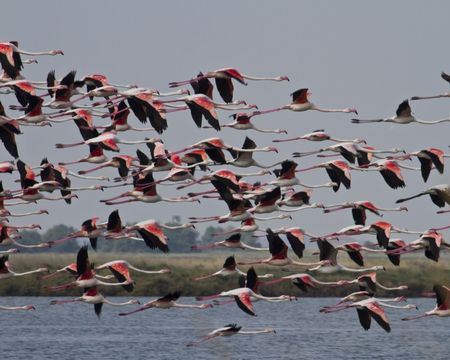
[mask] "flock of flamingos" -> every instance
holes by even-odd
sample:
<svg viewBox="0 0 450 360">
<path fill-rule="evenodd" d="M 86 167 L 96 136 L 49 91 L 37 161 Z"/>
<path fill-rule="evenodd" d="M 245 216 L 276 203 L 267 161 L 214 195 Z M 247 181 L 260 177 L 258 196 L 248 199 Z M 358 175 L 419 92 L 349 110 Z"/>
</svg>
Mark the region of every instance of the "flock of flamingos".
<svg viewBox="0 0 450 360">
<path fill-rule="evenodd" d="M 388 211 L 406 211 L 406 207 L 382 208 L 367 200 L 326 205 L 310 202 L 313 188 L 350 189 L 352 171 L 378 171 L 390 188 L 404 187 L 403 170 L 420 171 L 425 183 L 433 169 L 443 174 L 446 155 L 441 149 L 429 148 L 407 153 L 401 149 L 377 149 L 368 145 L 364 139 L 338 139 L 321 130 L 292 138 L 283 138 L 284 129 L 260 129 L 252 122 L 254 117 L 286 110 L 297 112 L 314 111 L 359 115 L 354 108 L 328 109 L 310 103 L 306 87 L 295 91 L 289 104 L 269 110 L 259 110 L 257 106 L 234 100 L 234 86 L 248 85 L 247 81 L 289 81 L 288 76 L 258 77 L 246 75 L 233 68 L 225 68 L 198 74 L 189 80 L 169 83 L 169 88 L 180 88 L 166 93 L 133 85 L 111 84 L 105 75 L 93 74 L 78 79 L 73 70 L 59 80 L 54 71 L 48 73 L 46 81 L 28 81 L 21 73 L 25 65 L 36 63 L 35 55 L 64 55 L 60 50 L 37 52 L 23 51 L 15 41 L 0 43 L 0 60 L 3 71 L 0 77 L 0 92 L 5 96 L 16 96 L 17 104 L 8 108 L 23 114 L 12 116 L 0 105 L 0 136 L 5 149 L 0 167 L 0 173 L 19 177 L 20 189 L 5 189 L 0 180 L 0 245 L 7 247 L 0 257 L 0 279 L 49 272 L 45 267 L 23 273 L 13 272 L 9 256 L 21 248 L 51 248 L 71 239 L 87 238 L 95 251 L 98 238 L 109 240 L 131 239 L 144 242 L 149 248 L 169 252 L 170 243 L 164 230 L 189 228 L 200 222 L 235 222 L 240 225 L 230 231 L 227 239 L 193 249 L 221 247 L 269 252 L 269 256 L 253 262 L 237 262 L 233 256 L 227 258 L 221 270 L 192 280 L 203 281 L 213 277 L 239 275 L 239 286 L 216 294 L 197 298 L 199 306 L 179 303 L 180 292 L 176 291 L 119 315 L 124 316 L 152 308 L 191 308 L 204 309 L 235 302 L 240 309 L 251 316 L 256 315 L 253 303 L 257 301 L 281 302 L 296 300 L 292 295 L 268 297 L 261 294 L 260 289 L 286 280 L 303 291 L 318 286 L 358 286 L 359 290 L 341 299 L 338 303 L 320 309 L 324 314 L 355 308 L 361 325 L 367 331 L 373 320 L 389 333 L 391 328 L 384 308 L 417 309 L 413 304 L 399 305 L 406 297 L 377 298 L 377 288 L 400 293 L 406 286 L 387 287 L 377 281 L 377 273 L 383 266 L 365 268 L 363 253 L 385 254 L 393 265 L 399 266 L 402 254 L 423 251 L 427 258 L 437 262 L 442 249 L 450 248 L 439 231 L 449 227 L 414 232 L 397 227 L 385 221 L 369 222 L 368 214 L 380 215 Z M 52 242 L 36 244 L 20 243 L 20 229 L 35 228 L 40 225 L 15 226 L 11 224 L 13 217 L 38 215 L 48 212 L 11 213 L 8 207 L 19 204 L 32 204 L 45 200 L 72 202 L 78 191 L 95 191 L 123 187 L 129 189 L 101 202 L 108 206 L 134 202 L 199 202 L 200 198 L 221 199 L 228 210 L 227 214 L 204 217 L 191 217 L 188 224 L 171 226 L 149 219 L 125 227 L 117 210 L 112 211 L 107 219 L 92 218 L 82 222 L 80 230 Z M 252 131 L 279 134 L 273 143 L 302 140 L 332 144 L 313 151 L 292 153 L 292 157 L 275 164 L 261 164 L 252 158 L 255 152 L 279 152 L 275 146 L 258 147 L 247 135 L 242 146 L 227 144 L 219 137 L 205 139 L 181 149 L 166 149 L 161 137 L 168 126 L 168 113 L 187 111 L 198 128 L 233 128 L 251 135 Z M 138 299 L 116 304 L 100 294 L 103 286 L 122 286 L 128 293 L 133 290 L 132 272 L 170 274 L 169 268 L 153 271 L 138 268 L 121 259 L 94 267 L 89 260 L 88 245 L 80 248 L 75 262 L 41 278 L 50 279 L 65 274 L 71 281 L 47 287 L 54 291 L 79 287 L 81 296 L 70 300 L 54 300 L 51 304 L 82 302 L 94 305 L 96 315 L 100 315 L 103 304 L 121 306 L 140 304 Z M 81 159 L 54 165 L 44 158 L 39 165 L 31 166 L 22 160 L 15 140 L 27 126 L 45 127 L 67 122 L 66 127 L 76 126 L 83 140 L 70 144 L 55 144 L 58 149 L 79 146 L 89 150 L 89 154 Z M 260 230 L 260 223 L 265 220 L 290 218 L 289 212 L 318 208 L 326 213 L 350 209 L 355 224 L 329 234 L 310 234 L 297 227 Z M 392 117 L 366 120 L 355 118 L 350 121 L 356 124 L 380 122 L 435 125 L 450 119 L 427 121 L 416 118 L 412 113 L 409 101 L 405 99 Z M 421 315 L 402 319 L 411 320 L 429 316 L 450 316 L 450 287 L 436 283 L 428 295 L 436 298 L 435 308 Z M 396 202 L 400 203 L 428 194 L 434 204 L 446 212 L 445 205 L 450 203 L 450 184 L 440 184 Z M 304 267 L 309 273 L 297 273 L 274 279 L 272 274 L 257 275 L 253 264 Z M 72 178 L 110 180 L 104 177 L 87 175 L 106 167 L 118 168 L 118 177 L 112 181 L 85 187 L 72 186 Z M 191 346 L 218 336 L 275 332 L 272 328 L 247 332 L 235 324 L 228 324 L 187 345 Z M 310 263 L 293 260 L 288 249 L 287 242 L 298 259 L 303 257 L 305 235 L 318 245 L 318 261 Z M 303 184 L 296 173 L 325 168 L 330 181 L 323 184 Z M 377 238 L 373 246 L 363 246 L 356 241 L 337 245 L 333 241 L 343 236 L 354 236 L 371 233 Z M 356 279 L 325 282 L 311 275 L 338 271 L 358 273 Z M 316 155 L 320 157 L 336 157 L 307 168 L 298 168 L 294 158 Z M 267 237 L 268 248 L 256 248 L 241 242 L 241 234 Z M 168 198 L 158 194 L 158 185 L 164 182 L 177 183 L 180 196 Z M 155 132 L 161 136 L 135 141 L 125 141 L 127 131 Z M 121 155 L 121 145 L 145 144 L 149 149 L 136 151 L 135 155 Z M 218 110 L 234 111 L 231 124 L 220 124 Z M 415 233 L 418 238 L 411 242 L 391 238 L 392 233 Z M 245 182 L 247 176 L 257 177 L 270 173 L 276 175 L 272 181 Z M 338 262 L 338 253 L 346 253 L 355 264 L 352 268 Z M 260 172 L 246 173 L 230 170 L 228 166 L 261 168 Z M 79 163 L 93 164 L 88 170 L 73 172 L 70 166 Z M 0 306 L 1 310 L 35 310 L 33 304 L 20 307 Z M 450 93 L 435 96 L 413 97 L 409 100 L 450 97 Z M 99 127 L 94 117 L 110 119 L 110 123 Z M 205 189 L 196 193 L 183 190 L 194 185 Z M 419 160 L 418 167 L 407 166 L 404 160 Z M 150 128 L 134 127 L 135 119 Z M 239 265 L 253 265 L 245 272 L 239 270 Z M 217 100 L 212 79 L 223 102 Z M 450 83 L 450 76 L 442 72 L 442 78 Z M 212 166 L 219 166 L 221 170 L 211 171 Z M 33 57 L 22 61 L 22 55 Z M 238 112 L 245 109 L 255 109 L 250 112 Z"/>
</svg>

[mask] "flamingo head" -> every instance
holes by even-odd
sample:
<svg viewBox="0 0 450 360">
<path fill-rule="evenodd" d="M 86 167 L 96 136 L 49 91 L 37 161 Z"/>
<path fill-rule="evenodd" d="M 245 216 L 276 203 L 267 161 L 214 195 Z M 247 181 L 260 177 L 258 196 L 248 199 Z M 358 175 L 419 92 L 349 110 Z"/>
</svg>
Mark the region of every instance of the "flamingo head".
<svg viewBox="0 0 450 360">
<path fill-rule="evenodd" d="M 43 209 L 38 211 L 40 212 L 38 213 L 43 214 L 47 214 L 48 215 L 49 214 L 48 210 Z"/>
<path fill-rule="evenodd" d="M 408 211 L 408 208 L 406 207 L 399 207 L 398 210 L 401 211 Z"/>
<path fill-rule="evenodd" d="M 133 299 L 128 303 L 133 304 L 141 304 L 139 300 L 137 299 Z"/>
<path fill-rule="evenodd" d="M 160 273 L 164 274 L 168 274 L 172 273 L 171 269 L 167 268 L 164 268 L 160 270 Z"/>
<path fill-rule="evenodd" d="M 278 76 L 276 79 L 276 81 L 290 81 L 289 77 L 287 76 Z"/>
<path fill-rule="evenodd" d="M 270 146 L 265 148 L 266 150 L 267 148 L 267 152 L 273 152 L 278 153 L 278 149 L 275 147 Z"/>
<path fill-rule="evenodd" d="M 27 305 L 23 308 L 26 310 L 36 310 L 35 306 L 33 305 Z"/>
<path fill-rule="evenodd" d="M 58 55 L 64 55 L 64 54 L 62 50 L 52 50 L 48 53 L 53 56 Z"/>
<path fill-rule="evenodd" d="M 356 108 L 346 108 L 344 112 L 349 113 L 353 113 L 357 115 L 358 115 L 358 112 Z"/>
</svg>

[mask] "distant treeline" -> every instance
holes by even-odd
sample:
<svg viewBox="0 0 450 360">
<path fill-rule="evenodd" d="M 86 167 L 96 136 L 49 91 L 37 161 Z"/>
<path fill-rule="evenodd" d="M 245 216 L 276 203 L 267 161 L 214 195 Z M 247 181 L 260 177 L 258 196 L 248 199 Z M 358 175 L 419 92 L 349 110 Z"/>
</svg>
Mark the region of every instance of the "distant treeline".
<svg viewBox="0 0 450 360">
<path fill-rule="evenodd" d="M 192 245 L 207 244 L 216 241 L 224 240 L 225 236 L 213 236 L 212 234 L 224 232 L 231 229 L 233 227 L 208 226 L 202 234 L 194 229 L 168 230 L 163 230 L 169 239 L 169 244 L 170 252 L 181 253 L 191 252 Z M 59 224 L 52 227 L 46 231 L 24 230 L 20 232 L 21 236 L 20 242 L 27 244 L 35 244 L 60 239 L 77 230 L 79 230 L 63 224 Z M 106 240 L 99 237 L 98 246 L 98 252 L 118 252 L 141 253 L 145 251 L 146 247 L 144 243 L 136 241 L 123 239 L 119 240 Z M 81 243 L 88 242 L 88 239 L 72 239 L 51 248 L 51 252 L 70 253 L 76 252 L 79 248 Z M 254 246 L 259 246 L 258 242 L 250 236 L 245 235 L 241 238 L 248 244 Z M 48 252 L 48 249 L 22 249 L 21 247 L 20 252 L 37 253 Z M 167 225 L 177 225 L 181 224 L 181 218 L 175 215 Z"/>
</svg>

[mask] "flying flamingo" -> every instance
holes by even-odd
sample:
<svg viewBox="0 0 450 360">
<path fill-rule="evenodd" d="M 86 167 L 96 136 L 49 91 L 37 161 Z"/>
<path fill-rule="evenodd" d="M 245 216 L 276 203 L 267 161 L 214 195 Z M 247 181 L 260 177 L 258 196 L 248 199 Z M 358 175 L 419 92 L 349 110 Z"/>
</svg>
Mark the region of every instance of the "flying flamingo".
<svg viewBox="0 0 450 360">
<path fill-rule="evenodd" d="M 324 208 L 324 213 L 329 213 L 346 209 L 352 209 L 352 214 L 354 221 L 355 225 L 365 225 L 366 219 L 366 211 L 369 211 L 378 216 L 383 216 L 379 211 L 408 211 L 407 207 L 389 208 L 384 208 L 378 207 L 369 201 L 357 201 L 355 202 L 347 202 L 339 204 L 325 205 Z"/>
<path fill-rule="evenodd" d="M 352 284 L 357 284 L 360 291 L 368 291 L 371 295 L 375 294 L 378 288 L 382 289 L 386 291 L 397 291 L 409 289 L 407 285 L 403 285 L 395 287 L 387 287 L 381 284 L 377 280 L 377 272 L 371 272 L 362 275 L 353 280 L 347 281 L 349 280 L 342 280 L 338 281 L 338 285 L 340 286 Z"/>
<path fill-rule="evenodd" d="M 88 253 L 87 246 L 83 246 L 78 252 L 77 257 L 77 278 L 72 282 L 60 285 L 48 287 L 47 288 L 52 291 L 56 291 L 68 289 L 76 287 L 85 288 L 95 288 L 100 285 L 105 286 L 123 286 L 132 285 L 133 282 L 127 271 L 122 271 L 125 269 L 115 269 L 124 277 L 123 281 L 116 283 L 111 283 L 102 281 L 97 278 L 88 257 Z M 117 277 L 118 277 L 116 273 L 112 273 Z"/>
<path fill-rule="evenodd" d="M 344 157 L 350 163 L 354 164 L 360 156 L 359 152 L 361 148 L 356 144 L 352 142 L 345 143 L 339 143 L 326 147 L 317 150 L 305 152 L 295 152 L 292 154 L 294 158 L 297 157 L 303 157 L 316 154 L 320 154 L 323 152 L 328 152 L 328 151 L 337 153 Z M 378 150 L 370 148 L 365 148 L 364 153 L 376 154 L 385 153 L 391 153 L 406 152 L 402 149 L 395 148 L 388 150 Z M 316 155 L 319 157 L 330 157 L 335 155 Z"/>
<path fill-rule="evenodd" d="M 352 119 L 352 123 L 360 124 L 361 123 L 374 123 L 383 122 L 399 124 L 406 124 L 415 123 L 431 125 L 439 123 L 446 122 L 450 121 L 450 118 L 447 118 L 434 121 L 426 121 L 418 119 L 412 114 L 412 111 L 410 106 L 408 100 L 404 100 L 398 107 L 396 111 L 396 115 L 389 118 L 383 118 L 371 120 Z"/>
<path fill-rule="evenodd" d="M 270 248 L 265 248 L 253 247 L 246 244 L 241 241 L 241 235 L 239 232 L 238 234 L 234 234 L 224 240 L 205 245 L 198 245 L 190 247 L 193 250 L 203 250 L 210 249 L 218 247 L 233 248 L 231 249 L 239 248 L 245 250 L 245 249 L 263 251 L 268 251 Z"/>
<path fill-rule="evenodd" d="M 33 305 L 18 306 L 14 307 L 0 305 L 0 310 L 8 311 L 12 311 L 29 310 L 36 310 L 35 306 Z"/>
<path fill-rule="evenodd" d="M 335 138 L 326 133 L 324 129 L 320 129 L 297 137 L 286 139 L 276 139 L 271 141 L 276 143 L 293 141 L 298 140 L 304 140 L 316 142 L 326 141 L 330 141 L 340 143 L 346 143 L 348 142 L 357 144 L 362 143 L 366 144 L 366 140 L 362 139 L 354 139 L 352 140 Z"/>
<path fill-rule="evenodd" d="M 15 40 L 11 42 L 4 42 L 0 43 L 0 62 L 5 73 L 7 73 L 10 78 L 15 79 L 19 75 L 18 73 L 22 67 L 22 62 L 19 54 L 35 56 L 48 55 L 52 56 L 59 55 L 64 55 L 61 50 L 53 50 L 41 52 L 32 52 L 23 50 L 18 48 L 18 44 Z"/>
<path fill-rule="evenodd" d="M 107 205 L 112 205 L 121 204 L 139 201 L 146 203 L 154 203 L 163 201 L 166 202 L 200 202 L 200 200 L 194 197 L 190 197 L 182 196 L 171 198 L 165 198 L 158 194 L 156 188 L 156 184 L 150 171 L 147 174 L 141 177 L 139 174 L 134 174 L 137 178 L 134 185 L 134 190 L 126 192 L 122 194 L 109 199 L 99 200 Z M 121 198 L 129 198 L 124 200 L 114 201 Z"/>
<path fill-rule="evenodd" d="M 299 207 L 305 205 L 310 205 L 310 199 L 312 195 L 312 189 L 307 189 L 299 191 L 290 190 L 281 195 L 281 199 L 277 201 L 278 206 L 295 207 Z"/>
<path fill-rule="evenodd" d="M 243 331 L 241 326 L 237 326 L 237 324 L 228 324 L 221 328 L 216 329 L 212 331 L 205 336 L 195 341 L 189 342 L 186 346 L 190 347 L 199 345 L 199 344 L 210 340 L 217 337 L 229 337 L 237 334 L 244 335 L 251 335 L 267 333 L 277 333 L 273 328 L 268 328 L 261 330 Z"/>
<path fill-rule="evenodd" d="M 16 234 L 17 229 L 21 228 L 22 229 L 31 229 L 40 228 L 40 226 L 36 224 L 27 225 L 19 227 L 9 226 L 0 223 L 0 246 L 5 246 L 12 245 L 24 248 L 45 248 L 49 247 L 47 243 L 33 244 L 24 244 L 17 241 L 21 236 Z M 17 252 L 15 251 L 9 251 L 12 252 Z"/>
<path fill-rule="evenodd" d="M 228 164 L 238 167 L 249 167 L 253 166 L 266 169 L 276 166 L 282 163 L 281 161 L 268 165 L 264 165 L 259 163 L 253 159 L 253 153 L 249 152 L 231 151 L 233 155 L 233 160 L 227 161 L 227 165 Z M 256 143 L 252 140 L 250 138 L 246 137 L 242 148 L 247 150 L 250 149 L 257 149 Z M 279 152 L 276 148 L 271 147 L 267 147 L 268 152 L 272 151 Z"/>
<path fill-rule="evenodd" d="M 257 283 L 257 276 L 252 266 L 247 273 L 247 279 L 251 279 L 251 281 L 247 281 L 245 285 L 242 283 L 242 287 L 212 295 L 206 296 L 197 297 L 196 299 L 200 301 L 203 300 L 207 300 L 216 299 L 222 297 L 229 297 L 233 298 L 240 309 L 249 315 L 256 316 L 253 306 L 252 301 L 261 300 L 272 302 L 277 302 L 297 300 L 297 298 L 292 296 L 286 295 L 281 295 L 277 297 L 267 297 L 257 293 L 256 291 Z"/>
<path fill-rule="evenodd" d="M 392 255 L 400 255 L 417 251 L 424 249 L 425 251 L 425 256 L 433 261 L 438 262 L 440 254 L 441 247 L 446 247 L 444 248 L 450 249 L 450 244 L 445 242 L 442 235 L 435 230 L 429 230 L 420 235 L 419 239 L 413 241 L 401 247 L 387 251 L 387 254 Z"/>
<path fill-rule="evenodd" d="M 169 83 L 169 87 L 177 87 L 189 84 L 194 84 L 205 79 L 214 78 L 218 90 L 223 100 L 227 103 L 231 103 L 233 100 L 233 93 L 234 88 L 232 79 L 244 85 L 248 85 L 245 80 L 268 81 L 289 81 L 288 76 L 266 77 L 257 77 L 244 74 L 234 68 L 222 68 L 214 71 L 205 72 L 205 74 L 201 73 L 196 77 L 185 81 L 173 82 Z M 212 94 L 212 87 L 209 92 Z"/>
<path fill-rule="evenodd" d="M 81 145 L 99 144 L 105 149 L 110 151 L 114 151 L 118 152 L 119 150 L 118 143 L 130 145 L 147 143 L 152 141 L 151 139 L 139 140 L 134 141 L 122 140 L 117 137 L 117 133 L 114 129 L 110 131 L 104 132 L 100 135 L 91 139 L 76 143 L 68 144 L 56 144 L 55 147 L 58 148 L 64 148 L 73 147 Z"/>
<path fill-rule="evenodd" d="M 43 276 L 39 279 L 44 280 L 45 280 L 56 276 L 65 273 L 69 274 L 74 277 L 75 277 L 75 280 L 78 276 L 77 267 L 77 263 L 72 263 L 70 264 L 65 266 L 53 272 Z M 97 274 L 94 276 L 100 279 L 110 279 L 114 278 L 114 275 L 108 275 L 104 276 Z"/>
<path fill-rule="evenodd" d="M 76 302 L 83 302 L 94 305 L 94 309 L 97 316 L 100 317 L 102 309 L 103 304 L 107 304 L 113 306 L 125 306 L 129 305 L 140 304 L 139 300 L 133 299 L 126 302 L 120 303 L 111 302 L 107 299 L 100 293 L 98 291 L 96 287 L 93 287 L 86 290 L 81 297 L 78 297 L 74 299 L 68 300 L 52 300 L 49 305 L 56 305 L 69 303 Z"/>
<path fill-rule="evenodd" d="M 299 288 L 301 291 L 306 292 L 308 291 L 308 288 L 312 289 L 316 288 L 316 285 L 329 286 L 337 286 L 339 282 L 326 282 L 320 281 L 308 274 L 300 273 L 289 275 L 280 278 L 268 281 L 262 282 L 261 281 L 260 286 L 270 285 L 286 281 L 292 281 L 292 284 Z"/>
<path fill-rule="evenodd" d="M 356 308 L 361 326 L 366 330 L 366 331 L 370 329 L 371 323 L 371 319 L 374 319 L 386 332 L 390 332 L 391 328 L 389 324 L 389 321 L 384 311 L 383 307 L 395 308 L 400 309 L 417 309 L 416 305 L 409 304 L 404 306 L 398 306 L 387 304 L 387 303 L 374 298 L 367 298 L 369 299 L 362 300 L 352 303 L 348 304 L 344 304 L 338 307 L 334 308 L 331 307 L 320 310 L 325 313 L 329 313 L 347 309 L 352 308 Z"/>
<path fill-rule="evenodd" d="M 278 134 L 282 133 L 287 134 L 287 131 L 282 129 L 277 129 L 271 130 L 267 129 L 263 129 L 255 127 L 253 123 L 250 122 L 252 118 L 257 115 L 261 115 L 267 113 L 264 111 L 255 111 L 251 113 L 237 113 L 230 115 L 234 120 L 233 122 L 226 124 L 221 125 L 222 128 L 226 127 L 231 128 L 238 130 L 252 130 L 263 133 L 274 133 Z M 203 128 L 213 128 L 210 126 L 203 126 Z"/>
<path fill-rule="evenodd" d="M 338 252 L 334 246 L 330 244 L 327 240 L 317 240 L 317 244 L 319 248 L 320 254 L 320 264 L 314 268 L 310 268 L 309 271 L 317 271 L 321 273 L 334 273 L 340 271 L 353 272 L 357 273 L 361 272 L 372 271 L 385 270 L 384 266 L 379 266 L 379 265 L 368 268 L 350 268 L 337 262 L 337 254 Z"/>
<path fill-rule="evenodd" d="M 172 270 L 165 268 L 158 270 L 146 270 L 139 268 L 136 267 L 130 264 L 128 261 L 124 260 L 114 260 L 112 261 L 111 261 L 95 267 L 96 270 L 108 269 L 111 271 L 115 270 L 115 272 L 117 268 L 124 267 L 140 273 L 149 274 L 170 274 Z"/>
<path fill-rule="evenodd" d="M 120 177 L 127 177 L 129 170 L 136 158 L 131 156 L 125 155 L 118 155 L 111 158 L 111 160 L 103 162 L 102 164 L 90 169 L 78 171 L 78 175 L 84 175 L 98 170 L 103 168 L 110 167 L 117 168 L 119 173 Z"/>
<path fill-rule="evenodd" d="M 125 316 L 152 308 L 166 309 L 173 308 L 186 308 L 205 309 L 213 307 L 211 304 L 191 305 L 185 304 L 181 304 L 176 302 L 179 298 L 181 294 L 180 290 L 172 293 L 169 293 L 163 297 L 151 301 L 145 304 L 141 307 L 135 310 L 128 312 L 124 313 L 120 313 L 119 316 Z"/>
<path fill-rule="evenodd" d="M 450 317 L 450 288 L 443 285 L 436 284 L 432 287 L 436 295 L 436 304 L 435 308 L 421 315 L 414 317 L 406 318 L 401 319 L 405 321 L 414 320 L 425 317 L 431 316 L 446 317 Z"/>
<path fill-rule="evenodd" d="M 397 200 L 396 203 L 401 203 L 425 195 L 429 195 L 434 204 L 439 207 L 444 207 L 446 203 L 450 205 L 450 184 L 441 184 L 439 185 L 435 185 L 420 193 L 419 194 Z"/>
<path fill-rule="evenodd" d="M 108 161 L 107 157 L 104 155 L 103 150 L 101 146 L 97 144 L 90 144 L 89 147 L 89 155 L 81 159 L 75 161 L 65 162 L 59 162 L 58 165 L 62 166 L 66 166 L 81 163 L 83 163 L 100 164 L 105 162 Z"/>
<path fill-rule="evenodd" d="M 102 230 L 97 225 L 98 217 L 94 217 L 83 222 L 80 230 L 69 234 L 61 239 L 49 241 L 48 244 L 52 246 L 56 245 L 65 241 L 82 237 L 89 238 L 90 243 L 93 249 L 97 249 L 97 241 L 98 237 L 102 235 Z"/>
<path fill-rule="evenodd" d="M 212 274 L 197 277 L 193 278 L 194 281 L 198 281 L 208 279 L 213 277 L 220 276 L 224 277 L 235 274 L 246 276 L 246 273 L 243 272 L 237 268 L 237 265 L 234 256 L 231 256 L 227 257 L 223 265 L 222 269 Z M 260 278 L 269 278 L 273 277 L 273 274 L 267 274 L 263 275 L 259 275 Z"/>
<path fill-rule="evenodd" d="M 295 91 L 291 94 L 292 98 L 292 102 L 282 107 L 269 110 L 266 110 L 266 113 L 270 112 L 274 112 L 284 110 L 290 110 L 296 112 L 301 112 L 311 110 L 322 112 L 326 112 L 337 113 L 335 112 L 344 113 L 352 113 L 359 114 L 355 108 L 331 109 L 327 109 L 318 107 L 309 101 L 308 97 L 309 93 L 307 88 L 303 88 Z"/>
<path fill-rule="evenodd" d="M 48 272 L 48 268 L 40 268 L 33 270 L 25 272 L 19 273 L 17 273 L 11 270 L 10 264 L 8 260 L 9 256 L 10 255 L 4 255 L 0 257 L 0 280 L 14 277 L 18 277 L 36 273 Z"/>
<path fill-rule="evenodd" d="M 336 192 L 339 190 L 341 184 L 343 184 L 346 189 L 350 189 L 351 185 L 351 179 L 350 166 L 346 162 L 338 160 L 334 160 L 336 161 L 331 161 L 322 163 L 306 168 L 295 170 L 297 172 L 302 172 L 311 170 L 319 168 L 323 168 L 325 169 L 333 184 L 333 191 Z"/>
<path fill-rule="evenodd" d="M 228 103 L 217 103 L 207 96 L 202 94 L 195 94 L 173 100 L 160 101 L 165 104 L 182 101 L 187 105 L 190 110 L 192 118 L 199 129 L 202 127 L 202 122 L 203 116 L 207 121 L 211 127 L 218 131 L 221 130 L 219 119 L 216 109 L 220 109 L 233 111 L 243 109 L 248 109 L 257 108 L 257 105 L 247 105 L 245 101 L 239 101 L 227 104 Z"/>
<path fill-rule="evenodd" d="M 445 98 L 450 97 L 450 93 L 444 93 L 442 94 L 430 96 L 415 96 L 411 97 L 411 100 L 421 100 L 426 99 Z M 446 81 L 450 83 L 450 75 L 446 74 L 445 72 L 441 72 L 441 78 Z"/>
<path fill-rule="evenodd" d="M 322 236 L 314 236 L 311 240 L 319 239 L 330 240 L 337 239 L 341 236 L 355 236 L 368 233 L 376 235 L 379 246 L 385 248 L 387 248 L 391 233 L 420 234 L 424 232 L 412 231 L 396 227 L 390 223 L 383 221 L 378 221 L 366 226 L 358 225 L 354 225 L 343 228 L 335 232 Z"/>
<path fill-rule="evenodd" d="M 245 265 L 266 264 L 276 266 L 296 265 L 305 266 L 322 266 L 329 261 L 323 261 L 311 263 L 304 263 L 295 261 L 288 257 L 288 247 L 281 238 L 270 229 L 268 228 L 266 231 L 267 235 L 266 236 L 269 243 L 269 250 L 271 254 L 271 257 L 263 260 L 259 260 L 247 262 L 238 262 L 239 265 Z M 304 244 L 298 239 L 288 239 L 292 245 L 293 243 L 292 249 L 299 259 L 303 257 Z"/>
</svg>

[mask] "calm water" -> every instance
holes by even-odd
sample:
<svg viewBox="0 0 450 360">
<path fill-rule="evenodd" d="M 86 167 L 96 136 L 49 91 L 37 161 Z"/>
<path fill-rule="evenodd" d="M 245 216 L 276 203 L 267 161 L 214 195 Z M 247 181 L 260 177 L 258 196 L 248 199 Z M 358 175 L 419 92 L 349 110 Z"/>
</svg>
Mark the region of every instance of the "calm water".
<svg viewBox="0 0 450 360">
<path fill-rule="evenodd" d="M 367 333 L 360 327 L 355 309 L 332 314 L 321 314 L 317 311 L 321 306 L 334 303 L 336 299 L 327 298 L 303 299 L 288 303 L 271 303 L 259 302 L 254 304 L 258 317 L 251 317 L 239 310 L 234 303 L 205 310 L 187 309 L 149 310 L 126 317 L 116 316 L 123 308 L 104 306 L 101 320 L 95 316 L 92 305 L 79 303 L 54 306 L 48 306 L 50 298 L 40 297 L 2 297 L 1 304 L 7 305 L 36 304 L 36 312 L 0 312 L 2 330 L 1 349 L 3 359 L 208 359 L 372 359 L 448 359 L 450 347 L 448 340 L 450 333 L 450 319 L 429 318 L 422 321 L 400 322 L 401 316 L 417 314 L 415 310 L 387 309 L 392 329 L 391 334 L 385 333 L 375 322 Z M 277 334 L 265 334 L 253 336 L 236 336 L 228 338 L 218 338 L 193 348 L 185 347 L 186 343 L 199 337 L 214 329 L 235 322 L 247 329 L 260 329 L 271 326 L 277 330 Z M 411 299 L 422 311 L 432 308 L 434 304 L 433 299 Z M 193 303 L 193 298 L 182 298 L 180 302 Z M 123 301 L 123 298 L 112 298 L 113 301 Z"/>
</svg>

